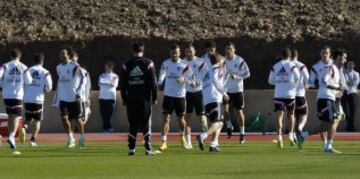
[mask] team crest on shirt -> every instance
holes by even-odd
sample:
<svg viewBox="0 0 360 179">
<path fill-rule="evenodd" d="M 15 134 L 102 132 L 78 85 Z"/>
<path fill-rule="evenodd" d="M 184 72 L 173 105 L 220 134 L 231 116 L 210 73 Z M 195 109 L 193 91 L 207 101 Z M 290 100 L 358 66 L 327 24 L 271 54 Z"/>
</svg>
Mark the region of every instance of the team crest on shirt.
<svg viewBox="0 0 360 179">
<path fill-rule="evenodd" d="M 19 69 L 17 68 L 19 67 L 15 67 L 13 68 L 9 71 L 9 75 L 20 75 L 21 74 Z"/>
<path fill-rule="evenodd" d="M 31 75 L 32 77 L 32 78 L 36 79 L 40 79 L 40 75 L 38 71 L 34 71 L 34 73 L 33 71 Z"/>
<path fill-rule="evenodd" d="M 286 67 L 282 67 L 277 73 L 276 75 L 280 76 L 284 76 L 288 75 L 288 73 L 285 68 Z"/>
</svg>

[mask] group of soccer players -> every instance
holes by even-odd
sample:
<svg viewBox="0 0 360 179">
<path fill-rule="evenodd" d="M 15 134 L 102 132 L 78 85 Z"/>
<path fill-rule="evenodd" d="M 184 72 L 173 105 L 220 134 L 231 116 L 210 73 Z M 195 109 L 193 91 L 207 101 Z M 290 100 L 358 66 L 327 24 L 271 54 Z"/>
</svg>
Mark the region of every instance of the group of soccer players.
<svg viewBox="0 0 360 179">
<path fill-rule="evenodd" d="M 134 43 L 132 47 L 134 57 L 123 64 L 120 71 L 120 86 L 123 103 L 126 107 L 129 124 L 129 155 L 135 154 L 137 132 L 142 131 L 144 135 L 146 154 L 151 155 L 155 154 L 151 146 L 151 106 L 157 104 L 157 92 L 160 87 L 164 89 L 164 97 L 162 106 L 163 112 L 160 151 L 168 149 L 167 140 L 170 126 L 170 117 L 174 111 L 178 120 L 181 144 L 186 149 L 192 149 L 190 119 L 194 110 L 197 119 L 201 125 L 201 133 L 196 137 L 201 150 L 204 150 L 205 140 L 211 135 L 210 152 L 219 152 L 219 136 L 225 121 L 228 138 L 232 136 L 233 127 L 232 120 L 238 120 L 240 130 L 239 143 L 244 145 L 245 141 L 244 91 L 243 80 L 250 78 L 250 71 L 244 59 L 236 54 L 236 45 L 230 42 L 225 44 L 225 55 L 221 56 L 217 51 L 215 42 L 210 41 L 205 44 L 206 54 L 201 57 L 196 57 L 196 50 L 192 43 L 187 44 L 185 48 L 185 58 L 181 59 L 181 48 L 177 45 L 173 45 L 170 49 L 170 58 L 163 61 L 157 79 L 154 64 L 150 59 L 144 58 L 144 45 L 140 42 Z M 286 116 L 289 121 L 289 140 L 291 145 L 297 144 L 301 149 L 305 138 L 316 133 L 320 133 L 324 141 L 324 151 L 333 153 L 338 151 L 332 147 L 334 136 L 342 114 L 340 100 L 344 90 L 351 85 L 346 83 L 343 67 L 347 57 L 346 50 L 338 49 L 332 55 L 330 47 L 324 47 L 321 51 L 321 60 L 313 66 L 310 75 L 305 65 L 298 60 L 298 53 L 296 49 L 283 49 L 280 60 L 271 68 L 268 83 L 275 86 L 274 102 L 277 122 L 277 145 L 283 149 L 283 120 Z M 29 145 L 36 147 L 36 139 L 43 116 L 44 91 L 52 91 L 52 79 L 49 71 L 43 67 L 44 55 L 40 53 L 34 56 L 34 66 L 27 68 L 21 61 L 21 51 L 15 48 L 11 53 L 11 61 L 3 65 L 0 69 L 0 79 L 6 112 L 9 116 L 9 134 L 8 143 L 14 154 L 21 154 L 16 150 L 15 137 L 24 106 L 25 119 L 20 134 L 20 142 L 25 142 L 26 129 L 31 127 L 32 135 Z M 60 63 L 56 68 L 58 78 L 57 87 L 52 106 L 59 107 L 61 117 L 67 136 L 67 148 L 74 148 L 76 144 L 73 131 L 77 130 L 80 134 L 78 146 L 82 149 L 85 145 L 84 126 L 89 116 L 91 84 L 88 72 L 78 64 L 78 54 L 70 47 L 62 47 L 59 52 Z M 317 106 L 320 123 L 319 127 L 311 131 L 303 131 L 307 118 L 308 109 L 305 94 L 308 87 L 318 87 Z M 207 121 L 212 122 L 209 127 Z"/>
</svg>

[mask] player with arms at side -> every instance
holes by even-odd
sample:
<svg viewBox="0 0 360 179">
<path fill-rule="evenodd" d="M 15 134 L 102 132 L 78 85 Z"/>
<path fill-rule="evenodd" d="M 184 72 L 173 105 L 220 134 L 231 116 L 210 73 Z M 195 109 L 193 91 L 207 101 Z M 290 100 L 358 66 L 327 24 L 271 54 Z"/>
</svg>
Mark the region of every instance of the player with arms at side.
<svg viewBox="0 0 360 179">
<path fill-rule="evenodd" d="M 191 136 L 191 128 L 190 124 L 191 116 L 192 115 L 194 108 L 196 113 L 198 120 L 201 124 L 201 128 L 202 132 L 206 132 L 208 130 L 207 121 L 205 114 L 203 102 L 202 85 L 202 80 L 201 78 L 207 69 L 206 64 L 203 60 L 195 56 L 196 52 L 194 47 L 192 43 L 189 43 L 185 50 L 186 52 L 186 57 L 184 61 L 191 69 L 193 73 L 192 79 L 193 83 L 186 83 L 186 115 L 185 117 L 187 126 L 186 131 L 186 149 L 192 149 Z"/>
<path fill-rule="evenodd" d="M 276 115 L 276 119 L 277 145 L 279 148 L 283 148 L 283 140 L 282 136 L 283 126 L 283 121 L 285 113 L 286 113 L 288 119 L 289 129 L 289 140 L 294 141 L 294 134 L 293 136 L 295 121 L 294 113 L 295 107 L 296 85 L 300 78 L 300 73 L 296 65 L 290 61 L 291 57 L 291 49 L 283 49 L 281 55 L 281 60 L 273 66 L 268 79 L 268 83 L 275 86 L 274 95 L 274 102 Z"/>
<path fill-rule="evenodd" d="M 181 139 L 181 144 L 185 149 L 186 147 L 185 130 L 186 126 L 186 122 L 184 118 L 185 112 L 185 98 L 186 94 L 185 83 L 190 83 L 191 78 L 192 74 L 190 67 L 183 62 L 180 58 L 180 47 L 177 45 L 173 45 L 170 50 L 170 59 L 165 60 L 162 64 L 160 71 L 158 82 L 158 86 L 162 85 L 163 81 L 165 80 L 164 94 L 163 105 L 162 104 L 163 112 L 163 127 L 161 133 L 161 144 L 159 148 L 161 150 L 167 150 L 167 136 L 169 131 L 170 125 L 170 116 L 174 110 L 178 120 Z"/>
<path fill-rule="evenodd" d="M 244 106 L 244 95 L 243 90 L 244 92 L 243 80 L 250 77 L 250 71 L 246 63 L 243 58 L 237 55 L 236 54 L 235 44 L 230 42 L 225 45 L 226 56 L 225 57 L 226 61 L 225 62 L 226 71 L 228 75 L 226 85 L 227 93 L 229 97 L 229 103 L 224 103 L 224 114 L 227 128 L 232 130 L 232 123 L 230 119 L 230 107 L 234 108 L 233 119 L 237 117 L 238 119 L 240 132 L 240 136 L 239 140 L 240 144 L 245 144 L 245 117 L 243 112 Z M 228 131 L 228 137 L 230 138 L 233 132 Z"/>
<path fill-rule="evenodd" d="M 30 142 L 30 147 L 37 147 L 36 139 L 38 134 L 40 130 L 41 122 L 43 119 L 43 114 L 44 110 L 43 106 L 45 98 L 44 92 L 50 92 L 53 84 L 51 76 L 48 70 L 43 67 L 44 57 L 43 53 L 39 53 L 34 56 L 34 66 L 30 67 L 28 70 L 31 75 L 33 79 L 32 84 L 26 84 L 25 87 L 24 103 L 25 111 L 25 121 L 22 130 L 22 134 L 19 136 L 24 136 L 21 143 L 25 143 L 26 129 L 31 127 L 31 131 L 32 135 Z"/>
<path fill-rule="evenodd" d="M 56 68 L 58 77 L 57 94 L 55 97 L 53 106 L 60 106 L 60 111 L 61 119 L 67 134 L 68 134 L 67 147 L 70 148 L 75 148 L 75 140 L 72 129 L 71 124 L 71 120 L 74 120 L 77 124 L 78 129 L 80 134 L 79 143 L 79 147 L 81 148 L 85 147 L 84 122 L 82 117 L 81 92 L 85 87 L 85 82 L 84 84 L 85 77 L 82 72 L 80 67 L 71 61 L 69 52 L 67 48 L 61 48 L 59 52 L 59 57 L 61 62 Z"/>
<path fill-rule="evenodd" d="M 204 98 L 205 109 L 207 117 L 212 123 L 210 127 L 207 132 L 204 132 L 197 136 L 198 141 L 200 150 L 204 150 L 204 145 L 205 141 L 208 136 L 212 136 L 211 143 L 209 149 L 210 152 L 220 152 L 219 143 L 219 136 L 221 132 L 222 126 L 223 128 L 223 123 L 221 111 L 221 104 L 223 100 L 227 101 L 229 98 L 226 92 L 225 85 L 225 77 L 226 75 L 221 64 L 220 65 L 220 60 L 221 56 L 217 54 L 213 55 L 209 55 L 210 60 L 213 65 L 207 71 L 203 78 L 203 91 L 202 91 Z"/>
<path fill-rule="evenodd" d="M 7 141 L 11 150 L 13 154 L 22 154 L 16 150 L 15 137 L 18 128 L 19 122 L 22 116 L 23 105 L 24 87 L 25 84 L 32 84 L 32 78 L 28 70 L 27 66 L 20 62 L 21 57 L 22 53 L 19 49 L 13 49 L 11 52 L 11 61 L 7 62 L 0 69 L 0 77 L 1 81 L 2 93 L 4 101 L 5 109 L 8 116 L 8 128 L 9 136 Z"/>
</svg>

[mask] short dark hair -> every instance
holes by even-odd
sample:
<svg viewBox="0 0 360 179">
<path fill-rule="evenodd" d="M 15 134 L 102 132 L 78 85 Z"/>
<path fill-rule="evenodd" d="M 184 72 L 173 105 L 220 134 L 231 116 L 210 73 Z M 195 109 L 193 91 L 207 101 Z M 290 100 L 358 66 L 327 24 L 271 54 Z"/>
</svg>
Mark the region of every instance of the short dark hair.
<svg viewBox="0 0 360 179">
<path fill-rule="evenodd" d="M 341 56 L 348 53 L 347 52 L 345 49 L 338 48 L 340 49 L 336 49 L 333 53 L 332 55 L 335 60 L 338 56 Z"/>
<path fill-rule="evenodd" d="M 320 49 L 323 50 L 327 49 L 331 50 L 331 47 L 327 45 L 325 45 Z"/>
<path fill-rule="evenodd" d="M 36 53 L 33 57 L 33 59 L 35 64 L 39 64 L 43 63 L 43 62 L 45 58 L 44 54 L 42 53 Z"/>
<path fill-rule="evenodd" d="M 207 41 L 205 44 L 205 48 L 216 48 L 216 43 L 215 42 L 211 40 L 212 41 Z"/>
<path fill-rule="evenodd" d="M 292 55 L 291 50 L 288 48 L 286 48 L 282 50 L 281 53 L 281 57 L 284 59 L 290 58 Z"/>
<path fill-rule="evenodd" d="M 235 44 L 232 42 L 227 42 L 225 45 L 225 47 L 227 47 L 231 46 L 235 48 Z"/>
<path fill-rule="evenodd" d="M 170 49 L 171 50 L 181 49 L 179 48 L 181 47 L 177 44 L 173 44 Z"/>
<path fill-rule="evenodd" d="M 66 49 L 71 59 L 72 58 L 75 56 L 78 56 L 78 54 L 75 49 L 71 46 L 65 46 Z"/>
<path fill-rule="evenodd" d="M 194 48 L 194 46 L 193 42 L 188 42 L 185 47 L 186 49 L 193 48 Z"/>
<path fill-rule="evenodd" d="M 115 65 L 113 61 L 107 61 L 105 64 L 105 65 L 111 67 L 109 68 L 113 69 Z"/>
<path fill-rule="evenodd" d="M 219 54 L 217 53 L 213 54 L 210 54 L 209 57 L 210 60 L 212 65 L 216 64 L 220 62 L 220 58 L 221 58 Z"/>
<path fill-rule="evenodd" d="M 296 48 L 292 48 L 291 51 L 292 54 L 292 58 L 300 56 L 299 55 L 298 50 Z"/>
<path fill-rule="evenodd" d="M 145 48 L 145 45 L 141 42 L 134 42 L 132 45 L 132 50 L 135 54 L 136 53 L 144 52 Z"/>
<path fill-rule="evenodd" d="M 10 56 L 12 57 L 10 58 L 17 59 L 15 58 L 20 58 L 22 54 L 21 50 L 17 48 L 16 48 L 12 50 Z"/>
</svg>

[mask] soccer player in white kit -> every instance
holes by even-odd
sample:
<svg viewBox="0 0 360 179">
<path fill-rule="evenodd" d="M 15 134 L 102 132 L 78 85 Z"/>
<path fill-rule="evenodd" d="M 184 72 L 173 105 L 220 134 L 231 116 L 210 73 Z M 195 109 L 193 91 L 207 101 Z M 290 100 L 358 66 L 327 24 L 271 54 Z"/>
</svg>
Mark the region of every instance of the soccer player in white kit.
<svg viewBox="0 0 360 179">
<path fill-rule="evenodd" d="M 296 90 L 295 107 L 295 118 L 297 122 L 296 123 L 296 129 L 294 129 L 298 132 L 302 132 L 303 129 L 307 121 L 308 111 L 308 106 L 306 98 L 306 89 L 308 89 L 309 85 L 309 73 L 306 67 L 303 63 L 298 60 L 298 53 L 297 49 L 292 48 L 292 57 L 291 61 L 296 65 L 299 70 L 300 74 L 300 79 L 297 84 Z M 289 139 L 290 145 L 294 146 L 295 145 L 295 141 L 291 139 L 295 138 L 293 137 L 289 137 Z M 289 133 L 289 136 L 297 136 L 293 133 Z"/>
<path fill-rule="evenodd" d="M 162 104 L 163 112 L 163 126 L 161 134 L 161 144 L 159 148 L 161 150 L 167 150 L 167 136 L 169 131 L 170 123 L 170 118 L 173 111 L 174 111 L 178 119 L 181 139 L 181 144 L 185 149 L 186 147 L 185 130 L 186 126 L 186 122 L 184 118 L 185 112 L 185 98 L 186 94 L 185 83 L 190 83 L 191 78 L 192 74 L 190 67 L 186 64 L 180 59 L 180 47 L 177 45 L 172 45 L 170 52 L 170 59 L 165 60 L 162 64 L 160 71 L 158 82 L 158 85 L 162 85 L 163 81 L 165 80 L 164 94 L 163 105 Z"/>
<path fill-rule="evenodd" d="M 346 51 L 342 50 L 338 50 L 334 52 L 335 63 L 331 63 L 325 66 L 321 74 L 319 74 L 319 89 L 317 95 L 317 107 L 318 117 L 320 121 L 320 125 L 314 129 L 309 131 L 302 132 L 298 137 L 298 145 L 301 150 L 303 146 L 304 139 L 311 135 L 313 135 L 322 132 L 327 132 L 326 141 L 324 148 L 324 153 L 341 153 L 341 152 L 333 148 L 333 142 L 336 132 L 337 128 L 342 117 L 341 97 L 346 86 L 346 81 L 342 70 L 343 66 L 346 61 L 347 57 Z"/>
<path fill-rule="evenodd" d="M 8 126 L 9 136 L 7 141 L 11 150 L 13 154 L 22 154 L 16 150 L 15 137 L 18 128 L 19 122 L 22 116 L 23 105 L 24 89 L 24 85 L 32 83 L 32 78 L 28 70 L 27 66 L 20 62 L 21 56 L 21 51 L 18 49 L 13 49 L 11 52 L 11 60 L 3 65 L 0 69 L 0 84 L 2 88 L 2 93 L 4 101 L 5 107 L 6 112 L 8 116 Z"/>
<path fill-rule="evenodd" d="M 199 58 L 195 55 L 196 53 L 195 49 L 192 43 L 189 43 L 185 49 L 186 57 L 184 61 L 191 69 L 193 73 L 192 80 L 192 84 L 186 83 L 186 113 L 185 117 L 187 126 L 186 131 L 186 149 L 192 149 L 191 136 L 191 127 L 190 125 L 191 115 L 194 109 L 198 119 L 201 124 L 201 128 L 202 132 L 206 132 L 208 129 L 203 102 L 202 85 L 202 80 L 201 78 L 207 70 L 207 66 L 203 59 Z"/>
<path fill-rule="evenodd" d="M 71 120 L 75 120 L 80 134 L 79 143 L 79 147 L 83 148 L 85 145 L 84 126 L 84 122 L 82 117 L 81 94 L 85 87 L 85 82 L 84 84 L 85 77 L 82 72 L 80 66 L 72 62 L 71 61 L 68 49 L 66 48 L 62 48 L 59 53 L 59 57 L 61 62 L 56 68 L 58 77 L 59 77 L 57 89 L 57 94 L 54 103 L 60 107 L 61 118 L 63 122 L 64 127 L 68 135 L 67 148 L 75 148 L 75 140 L 71 126 Z"/>
<path fill-rule="evenodd" d="M 208 69 L 206 73 L 203 77 L 203 92 L 205 108 L 206 113 L 207 117 L 212 123 L 208 131 L 204 132 L 197 136 L 198 141 L 200 150 L 204 150 L 204 145 L 205 141 L 208 136 L 212 136 L 212 140 L 209 148 L 209 152 L 220 152 L 219 143 L 219 137 L 221 130 L 223 126 L 223 122 L 221 108 L 223 100 L 225 101 L 230 100 L 226 92 L 225 85 L 226 81 L 225 80 L 226 72 L 222 69 L 224 68 L 220 63 L 221 56 L 217 54 L 213 55 L 212 54 L 208 56 L 212 64 L 212 66 Z"/>
<path fill-rule="evenodd" d="M 245 117 L 243 112 L 244 106 L 244 95 L 243 90 L 244 92 L 243 80 L 250 77 L 250 71 L 244 59 L 236 54 L 235 43 L 230 42 L 225 45 L 226 56 L 225 57 L 225 66 L 227 74 L 227 79 L 226 86 L 227 94 L 229 97 L 229 103 L 224 103 L 224 114 L 226 123 L 228 128 L 232 130 L 232 123 L 230 119 L 230 105 L 235 110 L 233 118 L 237 117 L 239 122 L 240 136 L 239 142 L 241 144 L 245 143 Z M 229 134 L 228 137 L 232 137 Z"/>
<path fill-rule="evenodd" d="M 295 120 L 294 113 L 295 107 L 296 85 L 300 78 L 300 73 L 296 65 L 290 61 L 291 57 L 291 49 L 283 49 L 281 55 L 281 60 L 275 64 L 272 68 L 268 79 L 268 83 L 275 86 L 274 95 L 274 102 L 276 115 L 276 119 L 277 145 L 279 148 L 283 148 L 283 140 L 282 135 L 284 114 L 286 113 L 287 117 L 289 121 L 289 131 L 293 133 L 294 131 L 294 126 Z M 289 137 L 290 140 L 294 140 L 292 134 Z"/>
<path fill-rule="evenodd" d="M 30 67 L 28 70 L 31 75 L 33 80 L 31 84 L 25 84 L 24 104 L 25 118 L 24 124 L 21 132 L 20 139 L 23 143 L 25 142 L 26 130 L 27 128 L 31 127 L 31 132 L 32 134 L 30 142 L 30 147 L 37 147 L 36 139 L 38 134 L 40 130 L 41 122 L 43 119 L 43 105 L 45 98 L 44 92 L 51 92 L 53 83 L 51 76 L 48 70 L 43 67 L 44 57 L 43 53 L 39 53 L 34 55 L 34 66 Z"/>
</svg>

